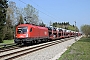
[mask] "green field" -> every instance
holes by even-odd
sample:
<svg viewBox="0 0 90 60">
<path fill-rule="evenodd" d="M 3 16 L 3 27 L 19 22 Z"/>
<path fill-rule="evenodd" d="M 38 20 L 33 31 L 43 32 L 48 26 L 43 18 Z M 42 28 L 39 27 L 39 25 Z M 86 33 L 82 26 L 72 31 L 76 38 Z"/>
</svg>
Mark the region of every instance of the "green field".
<svg viewBox="0 0 90 60">
<path fill-rule="evenodd" d="M 14 43 L 14 40 L 4 40 L 4 43 Z"/>
<path fill-rule="evenodd" d="M 69 47 L 67 51 L 63 54 L 62 55 L 58 60 L 90 60 L 90 38 L 81 38 L 80 40 L 75 43 L 70 47 Z"/>
<path fill-rule="evenodd" d="M 0 43 L 1 44 L 9 44 L 14 43 L 14 40 L 4 40 L 3 43 Z"/>
</svg>

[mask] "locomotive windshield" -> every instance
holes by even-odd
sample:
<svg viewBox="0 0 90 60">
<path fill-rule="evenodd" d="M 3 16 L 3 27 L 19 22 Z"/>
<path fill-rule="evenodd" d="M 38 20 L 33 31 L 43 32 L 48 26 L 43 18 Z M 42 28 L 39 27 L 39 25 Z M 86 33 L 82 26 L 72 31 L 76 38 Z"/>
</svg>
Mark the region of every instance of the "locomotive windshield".
<svg viewBox="0 0 90 60">
<path fill-rule="evenodd" d="M 20 34 L 25 34 L 27 31 L 27 27 L 18 27 L 17 33 Z"/>
</svg>

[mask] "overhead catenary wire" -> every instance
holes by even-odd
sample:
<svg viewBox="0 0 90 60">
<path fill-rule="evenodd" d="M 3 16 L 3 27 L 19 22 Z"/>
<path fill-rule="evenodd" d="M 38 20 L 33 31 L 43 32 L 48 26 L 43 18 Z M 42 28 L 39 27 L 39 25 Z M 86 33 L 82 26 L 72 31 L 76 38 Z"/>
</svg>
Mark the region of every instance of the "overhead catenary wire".
<svg viewBox="0 0 90 60">
<path fill-rule="evenodd" d="M 35 9 L 47 16 L 52 18 L 53 19 L 57 20 L 57 19 L 53 17 L 48 14 L 47 14 L 44 12 L 43 12 L 40 10 L 36 8 Z M 27 3 L 26 3 L 21 0 L 18 0 L 21 2 L 27 5 Z M 33 2 L 35 4 L 41 8 L 43 9 L 43 8 L 38 5 L 37 4 Z M 44 10 L 45 10 L 46 9 L 44 9 Z"/>
<path fill-rule="evenodd" d="M 47 11 L 47 10 L 40 6 L 35 2 L 31 0 L 30 0 L 31 2 L 35 4 L 35 5 L 39 7 L 50 14 L 51 16 L 55 16 L 54 15 Z M 55 18 L 56 20 L 58 19 L 56 18 Z M 60 19 L 62 18 L 57 18 Z"/>
</svg>

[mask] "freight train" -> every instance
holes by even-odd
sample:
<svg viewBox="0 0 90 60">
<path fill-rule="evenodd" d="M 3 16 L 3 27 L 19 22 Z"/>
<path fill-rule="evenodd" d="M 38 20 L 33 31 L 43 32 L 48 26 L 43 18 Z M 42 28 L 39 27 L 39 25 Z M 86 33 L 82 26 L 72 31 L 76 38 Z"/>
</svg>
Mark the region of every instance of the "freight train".
<svg viewBox="0 0 90 60">
<path fill-rule="evenodd" d="M 31 24 L 21 24 L 16 27 L 15 36 L 14 42 L 18 45 L 24 44 L 24 45 L 28 44 L 37 43 L 44 41 L 47 41 L 50 40 L 48 41 L 53 40 L 64 38 L 74 37 L 76 34 L 76 36 L 80 36 L 81 34 L 78 32 L 73 31 L 64 29 L 62 28 L 58 28 L 50 26 L 51 27 L 44 27 L 38 26 Z"/>
</svg>

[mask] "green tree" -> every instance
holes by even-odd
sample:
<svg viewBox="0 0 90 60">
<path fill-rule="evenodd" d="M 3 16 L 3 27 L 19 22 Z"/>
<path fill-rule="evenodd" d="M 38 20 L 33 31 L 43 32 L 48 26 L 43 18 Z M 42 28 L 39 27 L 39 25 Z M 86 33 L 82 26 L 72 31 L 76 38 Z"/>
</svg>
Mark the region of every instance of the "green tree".
<svg viewBox="0 0 90 60">
<path fill-rule="evenodd" d="M 72 27 L 74 26 L 72 25 L 70 25 L 66 28 L 69 30 L 70 30 L 74 31 L 79 32 L 79 30 L 77 26 Z"/>
<path fill-rule="evenodd" d="M 8 7 L 7 0 L 0 0 L 0 43 L 3 42 L 3 38 L 5 37 L 5 29 L 6 17 L 6 12 Z"/>
<path fill-rule="evenodd" d="M 54 24 L 53 22 L 53 27 L 57 27 L 58 23 L 56 21 Z"/>
<path fill-rule="evenodd" d="M 79 30 L 77 26 L 76 27 L 76 32 L 79 32 Z M 74 29 L 74 31 L 75 31 L 75 30 Z"/>
<path fill-rule="evenodd" d="M 65 21 L 63 24 L 66 25 Z"/>
<path fill-rule="evenodd" d="M 40 24 L 39 22 L 39 26 L 45 27 L 45 25 L 42 21 Z"/>
<path fill-rule="evenodd" d="M 17 25 L 22 24 L 24 24 L 23 18 L 21 14 L 20 17 L 19 21 Z"/>
<path fill-rule="evenodd" d="M 8 15 L 6 21 L 6 27 L 5 25 L 6 29 L 4 30 L 6 30 L 5 35 L 5 39 L 4 37 L 5 40 L 9 39 L 13 39 L 13 31 L 12 20 L 10 20 L 10 15 Z"/>
<path fill-rule="evenodd" d="M 68 25 L 70 25 L 68 21 L 67 24 Z"/>
<path fill-rule="evenodd" d="M 83 25 L 81 26 L 81 30 L 86 36 L 87 38 L 89 34 L 90 36 L 90 25 Z"/>
<path fill-rule="evenodd" d="M 63 21 L 61 24 L 64 25 Z"/>
</svg>

